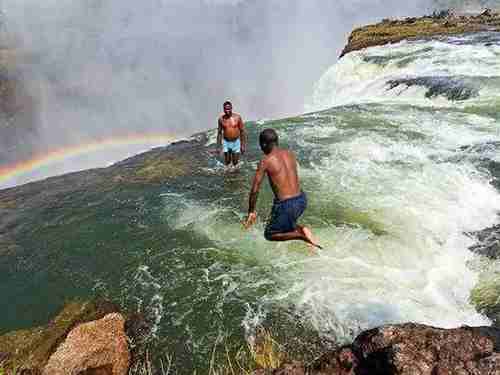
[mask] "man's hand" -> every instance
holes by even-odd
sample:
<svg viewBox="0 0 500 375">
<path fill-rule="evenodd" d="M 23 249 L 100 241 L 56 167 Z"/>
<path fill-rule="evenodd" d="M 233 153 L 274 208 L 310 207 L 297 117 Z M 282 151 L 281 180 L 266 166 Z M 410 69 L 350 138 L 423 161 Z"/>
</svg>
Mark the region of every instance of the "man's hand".
<svg viewBox="0 0 500 375">
<path fill-rule="evenodd" d="M 256 212 L 252 212 L 250 213 L 249 213 L 247 218 L 245 222 L 243 224 L 246 229 L 248 229 L 254 224 L 255 224 L 257 216 Z"/>
<path fill-rule="evenodd" d="M 223 153 L 223 148 L 219 148 L 217 149 L 217 153 L 219 156 L 223 156 L 224 152 Z"/>
<path fill-rule="evenodd" d="M 241 153 L 242 155 L 245 154 L 246 150 L 246 144 L 243 143 L 241 146 Z"/>
</svg>

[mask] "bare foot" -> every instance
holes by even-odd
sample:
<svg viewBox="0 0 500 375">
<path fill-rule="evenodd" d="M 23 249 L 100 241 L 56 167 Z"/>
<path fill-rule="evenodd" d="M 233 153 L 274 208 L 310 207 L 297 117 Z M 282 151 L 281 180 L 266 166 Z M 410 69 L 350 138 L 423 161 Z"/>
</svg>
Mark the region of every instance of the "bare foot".
<svg viewBox="0 0 500 375">
<path fill-rule="evenodd" d="M 314 238 L 310 229 L 304 226 L 300 226 L 299 228 L 304 236 L 311 252 L 316 253 L 313 251 L 314 247 L 321 249 L 323 248 L 318 244 Z"/>
</svg>

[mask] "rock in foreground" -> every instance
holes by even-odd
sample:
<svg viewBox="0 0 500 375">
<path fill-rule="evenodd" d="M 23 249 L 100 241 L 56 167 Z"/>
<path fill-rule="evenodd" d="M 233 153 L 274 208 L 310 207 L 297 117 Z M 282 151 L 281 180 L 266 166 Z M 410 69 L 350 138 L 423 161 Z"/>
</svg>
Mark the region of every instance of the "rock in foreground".
<svg viewBox="0 0 500 375">
<path fill-rule="evenodd" d="M 115 305 L 105 302 L 97 301 L 95 302 L 72 302 L 67 304 L 64 308 L 48 325 L 31 329 L 16 331 L 0 336 L 0 360 L 1 368 L 6 369 L 8 375 L 12 369 L 21 374 L 41 374 L 50 357 L 73 329 L 83 323 L 94 321 L 100 319 L 109 314 L 118 311 Z"/>
<path fill-rule="evenodd" d="M 453 329 L 441 329 L 419 324 L 408 323 L 400 325 L 389 325 L 363 332 L 356 339 L 352 345 L 346 346 L 323 356 L 310 366 L 300 365 L 296 363 L 274 371 L 273 374 L 364 375 L 487 375 L 500 374 L 500 330 L 488 327 L 464 327 Z"/>
<path fill-rule="evenodd" d="M 59 346 L 57 350 L 50 358 L 43 372 L 43 375 L 66 375 L 79 374 L 91 370 L 100 370 L 102 374 L 111 375 L 126 375 L 129 367 L 130 357 L 124 328 L 125 320 L 120 314 L 115 313 L 106 315 L 103 319 L 79 325 L 69 333 L 65 341 Z"/>
</svg>

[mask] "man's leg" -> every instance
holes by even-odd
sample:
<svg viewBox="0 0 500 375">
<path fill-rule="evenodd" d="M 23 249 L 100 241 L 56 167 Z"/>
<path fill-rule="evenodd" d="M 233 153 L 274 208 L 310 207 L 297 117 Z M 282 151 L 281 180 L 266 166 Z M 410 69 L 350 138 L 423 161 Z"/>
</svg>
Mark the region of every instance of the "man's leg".
<svg viewBox="0 0 500 375">
<path fill-rule="evenodd" d="M 239 152 L 233 152 L 232 155 L 232 162 L 235 167 L 239 162 L 240 154 Z"/>
<path fill-rule="evenodd" d="M 320 248 L 318 249 L 323 249 L 322 246 L 319 245 L 313 235 L 311 230 L 307 227 L 300 225 L 298 225 L 298 230 L 302 232 L 304 235 L 306 239 L 306 242 L 315 247 Z"/>
<path fill-rule="evenodd" d="M 316 243 L 309 228 L 299 225 L 294 231 L 282 233 L 277 233 L 267 234 L 266 237 L 269 241 L 282 241 L 297 240 L 301 240 L 315 247 L 322 249 L 320 245 Z"/>
<path fill-rule="evenodd" d="M 295 230 L 290 232 L 278 233 L 266 234 L 265 238 L 270 241 L 283 241 L 298 240 L 302 240 L 306 242 L 307 242 L 307 240 L 303 233 L 303 232 L 298 229 Z"/>
<path fill-rule="evenodd" d="M 265 229 L 264 236 L 268 241 L 278 241 L 301 240 L 307 242 L 311 247 L 314 246 L 322 249 L 316 242 L 310 229 L 296 223 L 297 219 L 302 215 L 307 205 L 306 196 L 302 194 L 298 197 L 283 201 L 274 203 L 271 213 L 271 219 Z"/>
<path fill-rule="evenodd" d="M 234 147 L 232 150 L 232 162 L 234 166 L 238 166 L 237 165 L 239 162 L 240 155 L 241 149 L 241 142 L 239 138 L 238 139 L 234 141 L 233 146 Z"/>
<path fill-rule="evenodd" d="M 232 155 L 231 157 L 232 152 L 230 150 L 226 152 L 224 152 L 224 162 L 227 167 L 231 162 Z"/>
</svg>

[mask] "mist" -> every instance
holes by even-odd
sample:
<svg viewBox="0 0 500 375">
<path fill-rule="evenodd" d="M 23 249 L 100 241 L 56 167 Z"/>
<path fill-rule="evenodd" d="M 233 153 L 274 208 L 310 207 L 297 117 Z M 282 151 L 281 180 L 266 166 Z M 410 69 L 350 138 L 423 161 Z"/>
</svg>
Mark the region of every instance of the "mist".
<svg viewBox="0 0 500 375">
<path fill-rule="evenodd" d="M 398 0 L 346 0 L 336 1 L 314 0 L 142 0 L 3 0 L 1 6 L 6 44 L 17 51 L 16 75 L 29 99 L 31 115 L 22 117 L 14 126 L 0 126 L 1 148 L 0 165 L 52 149 L 131 134 L 164 133 L 181 137 L 216 126 L 216 119 L 225 100 L 232 100 L 235 112 L 242 114 L 244 120 L 280 117 L 302 113 L 305 100 L 324 71 L 335 62 L 353 28 L 389 17 L 416 16 L 431 12 L 437 4 L 431 0 L 405 2 Z"/>
</svg>

